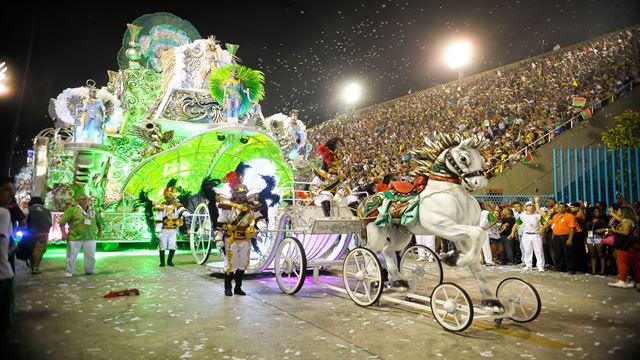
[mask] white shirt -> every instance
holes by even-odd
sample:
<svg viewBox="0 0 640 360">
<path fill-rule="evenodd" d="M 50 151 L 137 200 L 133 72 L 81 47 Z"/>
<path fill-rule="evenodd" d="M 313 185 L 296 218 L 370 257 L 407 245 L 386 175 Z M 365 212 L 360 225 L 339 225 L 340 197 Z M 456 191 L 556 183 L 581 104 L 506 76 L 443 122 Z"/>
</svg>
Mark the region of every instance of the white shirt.
<svg viewBox="0 0 640 360">
<path fill-rule="evenodd" d="M 481 213 L 480 223 L 479 226 L 483 228 L 491 222 L 488 218 L 489 216 L 489 211 L 487 210 L 482 210 Z M 490 238 L 495 239 L 499 239 L 500 237 L 499 233 L 497 232 L 498 228 L 497 224 L 494 224 L 493 226 L 485 230 Z"/>
<path fill-rule="evenodd" d="M 8 209 L 0 207 L 0 280 L 8 279 L 14 277 L 14 273 L 9 262 L 8 258 L 10 243 L 10 237 L 13 232 L 13 226 L 12 226 L 10 213 Z"/>
<path fill-rule="evenodd" d="M 540 213 L 528 214 L 524 212 L 520 214 L 518 219 L 522 222 L 519 226 L 524 234 L 529 234 L 533 233 L 536 234 L 540 234 L 540 230 L 541 226 L 540 221 L 541 217 Z"/>
</svg>

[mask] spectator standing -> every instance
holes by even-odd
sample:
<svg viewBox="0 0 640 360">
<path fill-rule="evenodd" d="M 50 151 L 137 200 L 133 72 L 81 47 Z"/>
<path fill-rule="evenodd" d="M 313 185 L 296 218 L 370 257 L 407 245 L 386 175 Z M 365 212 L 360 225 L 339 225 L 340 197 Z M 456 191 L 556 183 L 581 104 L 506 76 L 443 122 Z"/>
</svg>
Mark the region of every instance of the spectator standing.
<svg viewBox="0 0 640 360">
<path fill-rule="evenodd" d="M 84 251 L 84 266 L 85 274 L 89 275 L 94 274 L 96 244 L 96 240 L 101 237 L 102 229 L 102 220 L 100 214 L 94 211 L 90 205 L 90 200 L 84 193 L 77 196 L 77 205 L 69 207 L 64 213 L 60 219 L 60 227 L 63 239 L 67 240 L 66 277 L 73 277 L 75 270 L 75 262 L 81 247 Z M 64 228 L 68 223 L 69 231 Z"/>
<path fill-rule="evenodd" d="M 587 246 L 590 254 L 591 262 L 591 273 L 595 275 L 596 274 L 605 275 L 606 262 L 605 259 L 605 250 L 602 241 L 602 234 L 607 227 L 607 223 L 606 219 L 603 215 L 602 210 L 598 207 L 594 207 L 591 214 L 590 218 L 587 222 Z M 596 271 L 599 260 L 600 270 L 598 274 Z"/>
<path fill-rule="evenodd" d="M 541 228 L 541 218 L 539 202 L 539 198 L 535 197 L 533 202 L 530 201 L 525 204 L 526 211 L 519 216 L 510 237 L 514 237 L 515 233 L 517 233 L 519 227 L 522 227 L 522 233 L 521 242 L 523 249 L 523 259 L 525 264 L 524 271 L 531 270 L 533 266 L 533 256 L 535 252 L 536 266 L 540 272 L 544 271 L 544 263 L 545 263 L 542 245 Z M 535 208 L 538 212 L 533 212 Z"/>
<path fill-rule="evenodd" d="M 12 325 L 14 321 L 15 305 L 14 272 L 9 261 L 9 253 L 12 252 L 10 238 L 13 231 L 13 227 L 10 213 L 7 207 L 14 195 L 12 180 L 8 178 L 4 178 L 0 180 L 0 330 L 2 331 L 3 341 L 7 331 Z"/>
<path fill-rule="evenodd" d="M 572 247 L 575 264 L 577 270 L 586 272 L 586 258 L 585 245 L 587 232 L 586 229 L 586 220 L 582 205 L 580 202 L 573 202 L 570 207 L 570 212 L 575 216 L 576 222 L 576 231 L 573 242 L 573 247 Z"/>
<path fill-rule="evenodd" d="M 50 229 L 52 225 L 52 216 L 50 211 L 44 207 L 44 201 L 39 197 L 33 197 L 29 202 L 29 214 L 27 217 L 27 231 L 33 250 L 31 260 L 32 274 L 40 274 L 41 272 L 39 267 L 47 246 Z"/>
<path fill-rule="evenodd" d="M 508 238 L 515 224 L 515 219 L 513 216 L 513 211 L 507 207 L 502 210 L 502 215 L 500 231 L 500 235 L 503 246 L 505 256 L 504 257 L 503 264 L 510 265 L 514 265 L 514 241 L 512 238 Z"/>
<path fill-rule="evenodd" d="M 573 254 L 573 238 L 575 234 L 576 224 L 574 215 L 569 212 L 566 204 L 560 202 L 557 206 L 558 211 L 553 217 L 549 226 L 552 226 L 552 244 L 554 259 L 554 266 L 557 271 L 568 272 L 571 274 L 575 274 L 575 266 Z"/>
<path fill-rule="evenodd" d="M 491 251 L 489 233 L 489 229 L 494 226 L 495 226 L 499 219 L 496 219 L 490 211 L 488 204 L 484 203 L 479 204 L 483 210 L 481 211 L 479 225 L 485 232 L 487 236 L 482 244 L 482 252 L 484 257 L 484 261 L 485 265 L 490 266 L 495 265 L 492 258 Z"/>
<path fill-rule="evenodd" d="M 632 207 L 628 205 L 617 206 L 616 204 L 610 209 L 611 217 L 618 222 L 618 226 L 605 230 L 610 231 L 614 234 L 614 247 L 616 250 L 616 260 L 618 268 L 618 281 L 607 285 L 620 288 L 633 288 L 635 285 L 631 282 L 625 282 L 629 273 L 629 266 L 631 267 L 633 278 L 636 284 L 640 284 L 640 263 L 638 253 L 640 246 L 638 242 L 639 233 L 638 226 L 638 219 L 637 215 Z"/>
</svg>

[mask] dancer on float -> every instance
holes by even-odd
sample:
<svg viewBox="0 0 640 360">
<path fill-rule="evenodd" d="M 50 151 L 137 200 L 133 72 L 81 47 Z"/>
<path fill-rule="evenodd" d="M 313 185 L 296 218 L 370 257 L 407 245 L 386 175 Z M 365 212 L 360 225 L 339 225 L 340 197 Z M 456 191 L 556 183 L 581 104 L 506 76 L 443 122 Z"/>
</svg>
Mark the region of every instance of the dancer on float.
<svg viewBox="0 0 640 360">
<path fill-rule="evenodd" d="M 255 201 L 247 197 L 248 187 L 241 182 L 241 178 L 235 171 L 227 174 L 225 178 L 231 188 L 231 199 L 222 199 L 218 202 L 219 214 L 215 238 L 217 247 L 225 249 L 225 296 L 240 295 L 247 295 L 241 288 L 245 271 L 248 267 L 250 259 L 251 239 L 256 238 L 256 228 L 262 231 L 267 229 L 267 222 L 260 213 L 261 205 L 259 201 Z M 232 282 L 235 278 L 235 286 L 232 293 Z"/>
<path fill-rule="evenodd" d="M 355 216 L 358 205 L 358 198 L 352 194 L 350 189 L 345 183 L 345 177 L 341 170 L 341 154 L 337 148 L 338 144 L 343 141 L 339 138 L 332 138 L 325 143 L 320 145 L 315 151 L 323 157 L 322 169 L 314 169 L 315 176 L 311 183 L 310 190 L 314 198 L 314 205 L 322 207 L 325 217 L 331 217 L 331 202 L 335 201 L 336 204 L 349 206 Z"/>
<path fill-rule="evenodd" d="M 177 181 L 172 178 L 163 192 L 164 201 L 162 203 L 155 205 L 156 215 L 156 219 L 159 242 L 159 249 L 160 267 L 165 267 L 165 251 L 168 247 L 169 251 L 167 262 L 167 266 L 174 266 L 173 259 L 176 250 L 177 242 L 177 234 L 178 230 L 184 223 L 184 216 L 190 216 L 190 214 L 177 199 L 178 193 L 176 186 Z"/>
<path fill-rule="evenodd" d="M 229 122 L 237 123 L 239 115 L 240 108 L 242 104 L 242 93 L 244 92 L 250 100 L 250 94 L 249 89 L 245 89 L 242 83 L 238 78 L 238 69 L 233 67 L 230 71 L 230 77 L 222 82 L 222 86 L 224 93 L 223 97 L 224 99 L 224 104 L 226 112 L 227 120 Z"/>
</svg>

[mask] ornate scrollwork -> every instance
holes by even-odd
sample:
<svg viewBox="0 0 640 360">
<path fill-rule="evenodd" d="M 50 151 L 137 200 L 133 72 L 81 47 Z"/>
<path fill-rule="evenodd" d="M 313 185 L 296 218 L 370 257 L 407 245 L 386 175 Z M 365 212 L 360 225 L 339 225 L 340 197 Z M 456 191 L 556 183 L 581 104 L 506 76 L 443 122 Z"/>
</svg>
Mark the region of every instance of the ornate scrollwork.
<svg viewBox="0 0 640 360">
<path fill-rule="evenodd" d="M 182 90 L 173 90 L 173 91 L 162 112 L 161 117 L 164 119 L 179 121 L 200 122 L 206 121 L 209 122 L 218 122 L 223 120 L 222 108 L 208 93 Z"/>
</svg>

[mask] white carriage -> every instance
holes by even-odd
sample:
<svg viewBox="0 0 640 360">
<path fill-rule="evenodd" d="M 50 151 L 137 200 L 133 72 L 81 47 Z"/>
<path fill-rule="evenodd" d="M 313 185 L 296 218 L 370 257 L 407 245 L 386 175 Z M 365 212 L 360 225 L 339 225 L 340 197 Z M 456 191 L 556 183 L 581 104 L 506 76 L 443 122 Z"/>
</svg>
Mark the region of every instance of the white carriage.
<svg viewBox="0 0 640 360">
<path fill-rule="evenodd" d="M 343 256 L 348 250 L 350 244 L 355 244 L 354 238 L 360 231 L 361 221 L 351 213 L 350 207 L 333 204 L 331 217 L 325 217 L 321 207 L 306 204 L 306 200 L 295 198 L 282 200 L 270 230 L 259 234 L 262 239 L 262 254 L 252 253 L 247 274 L 268 271 L 274 271 L 279 288 L 286 294 L 294 294 L 302 288 L 308 268 L 314 268 L 315 279 L 321 268 L 341 265 Z M 190 243 L 193 257 L 197 264 L 206 265 L 214 273 L 224 273 L 224 261 L 207 262 L 214 244 L 214 234 L 207 204 L 202 202 L 196 208 L 192 216 L 190 232 Z"/>
</svg>

